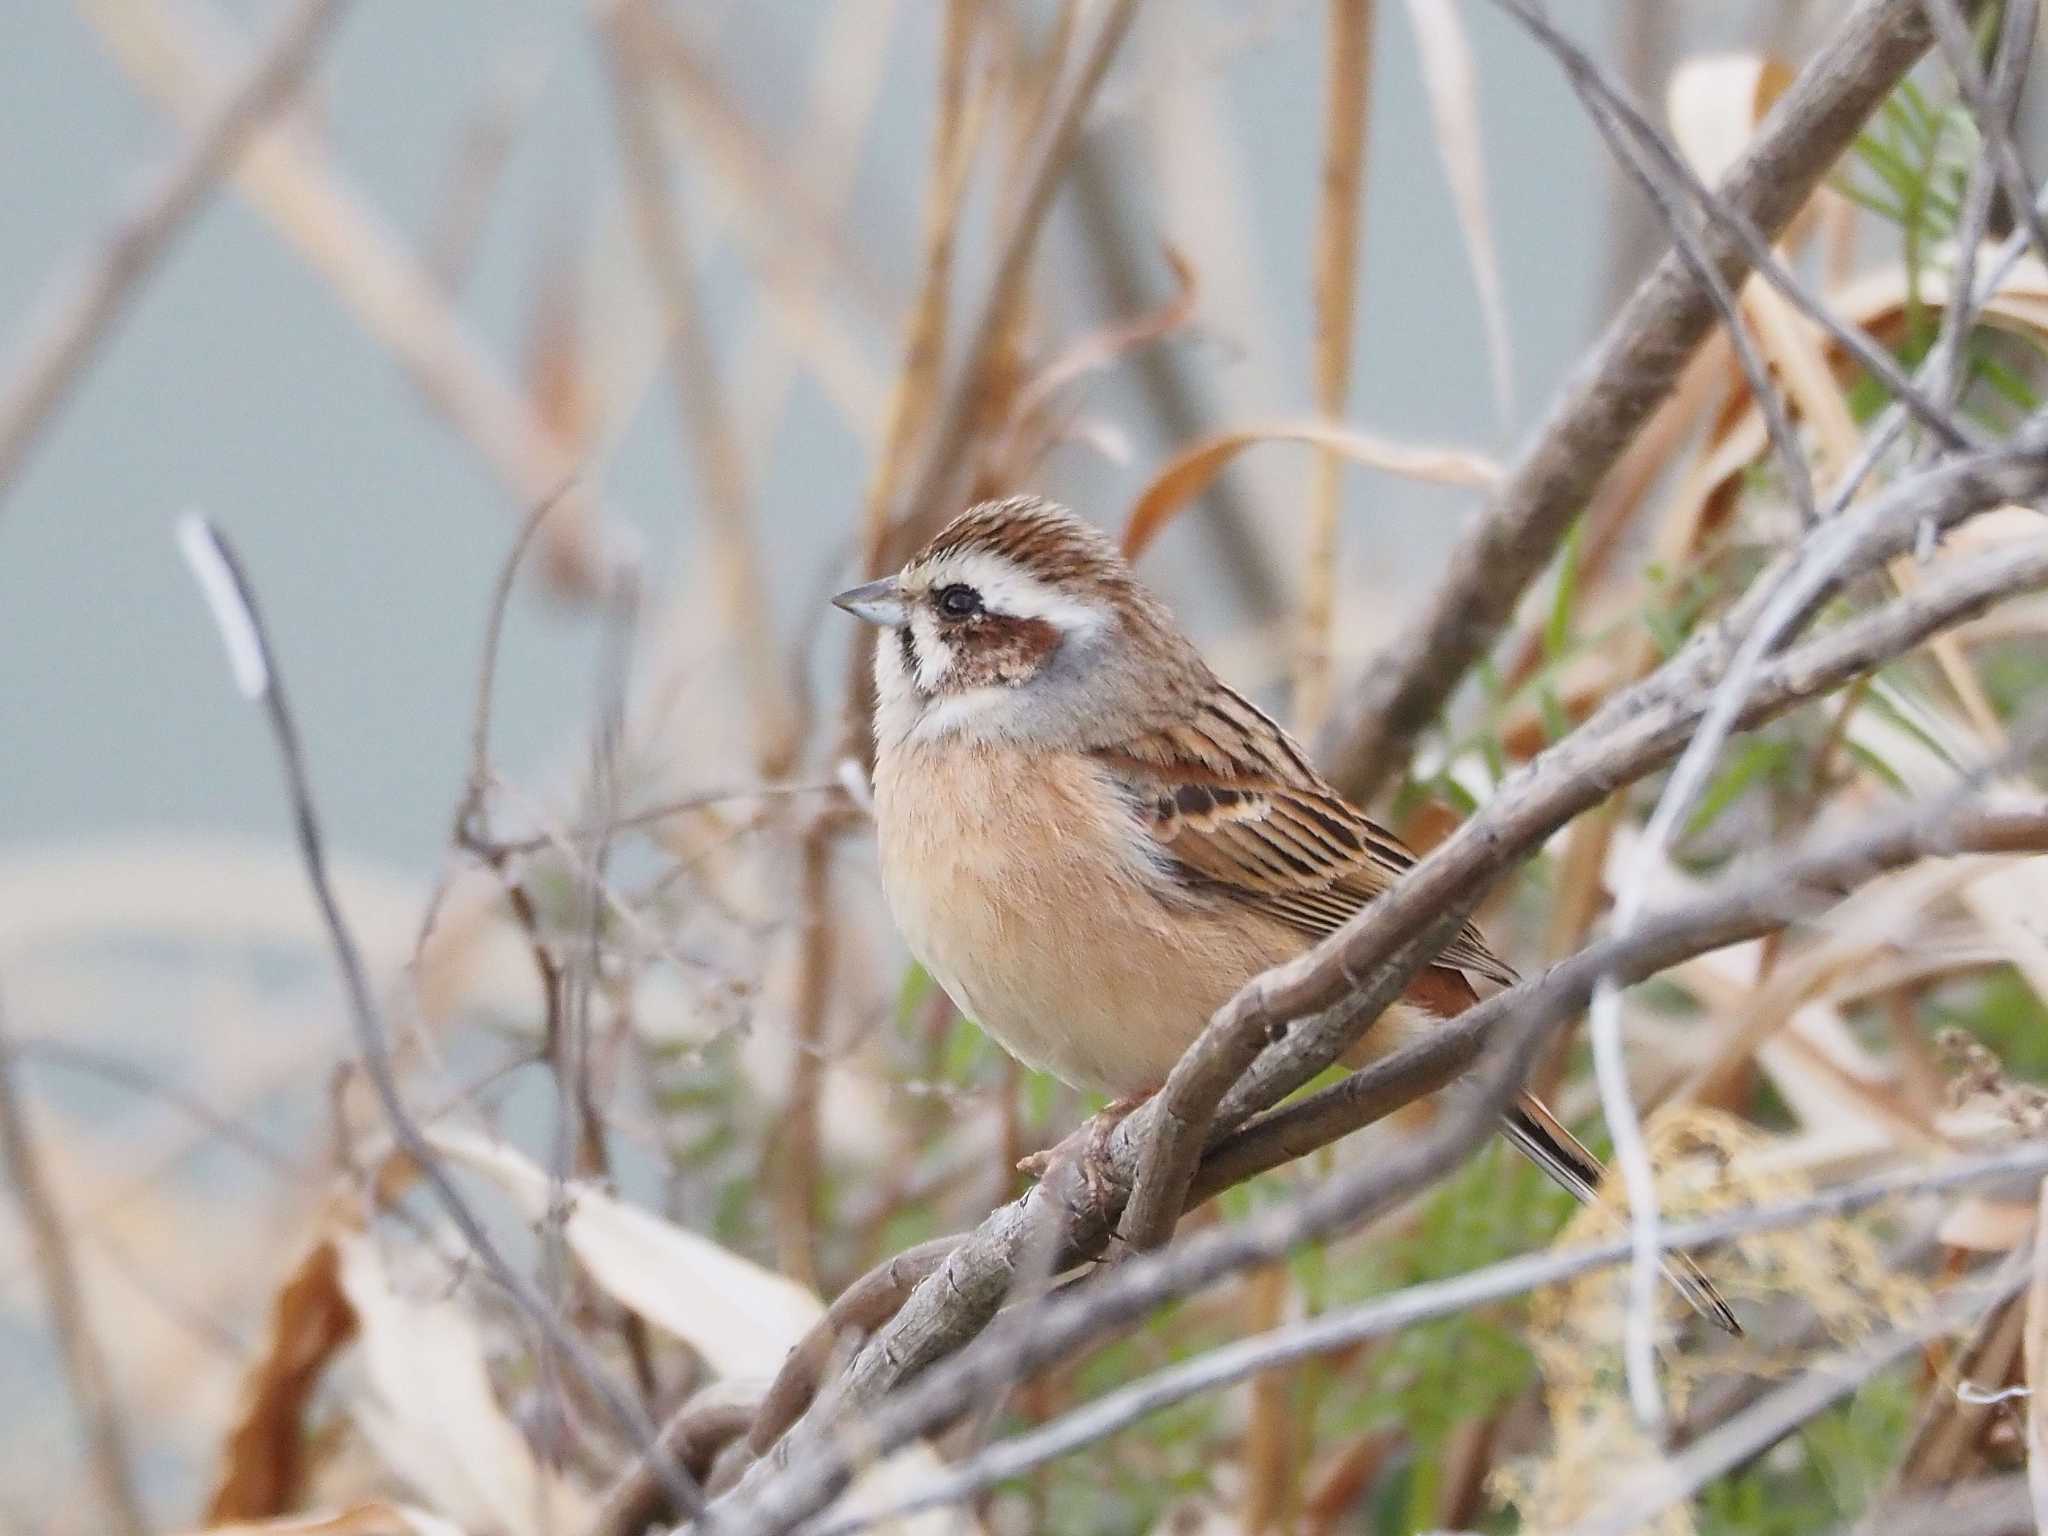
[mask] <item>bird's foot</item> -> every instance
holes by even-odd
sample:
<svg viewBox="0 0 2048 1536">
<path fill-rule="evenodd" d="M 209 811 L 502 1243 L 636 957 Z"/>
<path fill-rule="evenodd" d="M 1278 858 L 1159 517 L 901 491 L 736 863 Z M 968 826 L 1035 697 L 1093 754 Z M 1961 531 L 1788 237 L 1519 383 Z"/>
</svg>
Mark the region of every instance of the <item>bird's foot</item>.
<svg viewBox="0 0 2048 1536">
<path fill-rule="evenodd" d="M 1111 1139 L 1120 1123 L 1153 1095 L 1148 1093 L 1116 1099 L 1055 1145 L 1018 1160 L 1016 1168 L 1041 1183 L 1062 1160 L 1075 1162 L 1090 1203 L 1102 1203 L 1113 1181 L 1110 1151 Z"/>
</svg>

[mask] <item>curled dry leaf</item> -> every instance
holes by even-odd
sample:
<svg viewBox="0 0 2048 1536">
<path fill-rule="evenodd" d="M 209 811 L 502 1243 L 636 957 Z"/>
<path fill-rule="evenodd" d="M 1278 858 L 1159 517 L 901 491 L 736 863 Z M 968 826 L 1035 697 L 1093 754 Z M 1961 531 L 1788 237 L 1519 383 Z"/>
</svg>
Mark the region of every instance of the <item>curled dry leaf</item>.
<svg viewBox="0 0 2048 1536">
<path fill-rule="evenodd" d="M 412 1507 L 383 1501 L 358 1504 L 334 1514 L 283 1517 L 270 1520 L 213 1525 L 187 1536 L 464 1536 L 462 1528 L 445 1519 Z"/>
<path fill-rule="evenodd" d="M 273 1301 L 265 1346 L 244 1377 L 239 1410 L 224 1443 L 206 1515 L 211 1523 L 259 1520 L 279 1515 L 296 1504 L 306 1478 L 304 1411 L 332 1356 L 356 1333 L 356 1315 L 340 1286 L 338 1254 L 331 1229 L 323 1232 L 289 1273 Z M 354 1526 L 335 1526 L 336 1531 L 354 1530 Z"/>
<path fill-rule="evenodd" d="M 365 1231 L 339 1231 L 335 1237 L 340 1285 L 359 1322 L 366 1391 L 349 1405 L 356 1421 L 387 1467 L 433 1506 L 469 1528 L 519 1536 L 586 1527 L 594 1511 L 588 1498 L 538 1463 L 524 1435 L 500 1406 L 489 1375 L 485 1342 L 476 1320 L 456 1296 L 441 1289 L 416 1292 L 392 1276 L 379 1243 Z"/>
<path fill-rule="evenodd" d="M 1126 521 L 1122 539 L 1125 556 L 1136 560 L 1177 513 L 1206 490 L 1223 469 L 1247 449 L 1264 442 L 1283 441 L 1309 444 L 1397 477 L 1468 488 L 1487 488 L 1498 478 L 1498 467 L 1482 456 L 1461 449 L 1421 447 L 1396 443 L 1355 432 L 1338 424 L 1314 420 L 1242 429 L 1202 439 L 1175 456 L 1138 497 Z"/>
<path fill-rule="evenodd" d="M 1008 425 L 987 456 L 987 478 L 997 483 L 1023 480 L 1046 451 L 1058 441 L 1077 439 L 1102 447 L 1106 457 L 1118 462 L 1118 450 L 1099 443 L 1104 427 L 1083 427 L 1077 431 L 1055 409 L 1059 397 L 1070 386 L 1093 373 L 1106 369 L 1130 352 L 1160 340 L 1187 325 L 1195 311 L 1198 293 L 1195 270 L 1170 244 L 1162 254 L 1176 277 L 1177 291 L 1164 302 L 1132 318 L 1110 323 L 1079 335 L 1019 387 L 1010 409 Z"/>
<path fill-rule="evenodd" d="M 1674 70 L 1666 94 L 1667 115 L 1676 143 L 1696 173 L 1710 185 L 1718 183 L 1747 147 L 1754 130 L 1794 76 L 1788 66 L 1773 56 L 1743 53 L 1702 55 L 1684 61 Z"/>
<path fill-rule="evenodd" d="M 2031 1204 L 1981 1195 L 1963 1197 L 1942 1219 L 1937 1229 L 1937 1239 L 1946 1246 L 1984 1253 L 2007 1253 L 2030 1238 L 2034 1230 L 2035 1210 Z"/>
<path fill-rule="evenodd" d="M 563 1235 L 570 1249 L 596 1283 L 626 1307 L 689 1344 L 723 1377 L 767 1377 L 823 1312 L 822 1304 L 807 1288 L 736 1255 L 713 1242 L 622 1201 L 593 1186 L 571 1185 Z M 549 1209 L 551 1186 L 547 1173 L 512 1147 L 471 1135 L 441 1130 L 433 1139 L 442 1153 L 486 1176 L 513 1196 L 532 1220 L 540 1220 Z"/>
<path fill-rule="evenodd" d="M 571 1184 L 562 1229 L 566 1243 L 593 1281 L 621 1304 L 695 1348 L 720 1377 L 766 1381 L 826 1309 L 811 1290 L 589 1184 Z M 431 1138 L 444 1155 L 482 1174 L 507 1191 L 535 1221 L 550 1211 L 552 1184 L 546 1172 L 514 1148 L 473 1135 L 441 1129 Z M 935 1475 L 940 1465 L 929 1445 L 910 1445 L 861 1474 L 842 1506 L 847 1511 L 890 1507 L 901 1494 Z M 899 1521 L 887 1529 L 905 1536 L 974 1536 L 980 1522 L 940 1507 Z"/>
</svg>

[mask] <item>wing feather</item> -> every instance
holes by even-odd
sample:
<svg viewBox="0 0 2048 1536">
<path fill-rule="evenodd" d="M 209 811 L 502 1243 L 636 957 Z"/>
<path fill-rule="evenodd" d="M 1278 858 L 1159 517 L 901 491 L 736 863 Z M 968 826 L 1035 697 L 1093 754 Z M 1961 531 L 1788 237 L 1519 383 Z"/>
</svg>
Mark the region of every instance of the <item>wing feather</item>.
<svg viewBox="0 0 2048 1536">
<path fill-rule="evenodd" d="M 1338 796 L 1314 771 L 1295 743 L 1256 707 L 1219 683 L 1194 723 L 1172 726 L 1096 751 L 1097 759 L 1116 780 L 1171 867 L 1193 892 L 1239 901 L 1301 932 L 1311 942 L 1333 932 L 1394 883 L 1415 861 L 1405 845 Z M 1515 975 L 1468 925 L 1444 952 L 1439 963 L 1493 983 L 1511 985 Z"/>
</svg>

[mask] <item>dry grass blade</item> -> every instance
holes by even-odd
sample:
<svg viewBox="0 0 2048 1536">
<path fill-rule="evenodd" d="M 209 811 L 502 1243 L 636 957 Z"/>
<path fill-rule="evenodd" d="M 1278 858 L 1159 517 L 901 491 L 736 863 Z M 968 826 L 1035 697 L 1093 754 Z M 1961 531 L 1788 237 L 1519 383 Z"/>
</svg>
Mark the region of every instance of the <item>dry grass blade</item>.
<svg viewBox="0 0 2048 1536">
<path fill-rule="evenodd" d="M 268 1520 L 211 1525 L 184 1536 L 465 1536 L 461 1527 L 435 1514 L 409 1506 L 381 1500 L 354 1505 L 335 1514 L 295 1515 Z"/>
<path fill-rule="evenodd" d="M 693 1346 L 722 1377 L 767 1377 L 780 1365 L 785 1355 L 824 1312 L 823 1304 L 807 1288 L 733 1254 L 713 1242 L 589 1185 L 570 1184 L 570 1207 L 561 1222 L 564 1240 L 593 1281 L 625 1306 Z M 546 1171 L 509 1146 L 454 1132 L 438 1132 L 433 1143 L 446 1156 L 484 1175 L 512 1195 L 531 1221 L 546 1218 L 554 1190 Z"/>
<path fill-rule="evenodd" d="M 1482 456 L 1460 449 L 1418 447 L 1369 436 L 1335 423 L 1305 421 L 1239 429 L 1205 439 L 1181 451 L 1160 470 L 1137 498 L 1124 522 L 1120 543 L 1127 558 L 1138 559 L 1175 516 L 1205 492 L 1218 475 L 1246 450 L 1266 442 L 1302 442 L 1363 466 L 1405 479 L 1464 488 L 1486 489 L 1497 480 L 1499 468 Z"/>
<path fill-rule="evenodd" d="M 1169 244 L 1162 253 L 1177 282 L 1173 296 L 1141 314 L 1093 329 L 1074 339 L 1020 386 L 1011 407 L 1009 429 L 989 452 L 987 478 L 999 484 L 1021 483 L 1051 444 L 1057 428 L 1055 404 L 1064 391 L 1091 374 L 1107 369 L 1135 350 L 1159 341 L 1190 323 L 1199 298 L 1195 273 L 1184 257 Z"/>
<path fill-rule="evenodd" d="M 1329 0 L 1323 151 L 1314 253 L 1314 392 L 1318 411 L 1329 420 L 1341 419 L 1347 402 L 1353 357 L 1367 134 L 1370 112 L 1374 0 Z M 1298 729 L 1312 734 L 1327 714 L 1330 692 L 1330 647 L 1334 627 L 1343 460 L 1327 448 L 1317 455 L 1310 499 L 1310 527 L 1294 678 L 1294 705 Z"/>
<path fill-rule="evenodd" d="M 490 1378 L 483 1332 L 460 1299 L 397 1277 L 386 1262 L 383 1245 L 364 1231 L 336 1232 L 339 1285 L 358 1322 L 367 1387 L 351 1414 L 385 1463 L 434 1508 L 464 1526 L 522 1536 L 587 1526 L 592 1511 L 587 1498 L 537 1461 L 524 1433 L 501 1407 Z"/>
<path fill-rule="evenodd" d="M 1488 209 L 1476 71 L 1464 25 L 1454 0 L 1408 0 L 1408 9 L 1415 34 L 1422 79 L 1428 97 L 1437 143 L 1465 244 L 1486 337 L 1496 408 L 1503 425 L 1513 420 L 1513 364 L 1511 338 L 1499 260 Z"/>
</svg>

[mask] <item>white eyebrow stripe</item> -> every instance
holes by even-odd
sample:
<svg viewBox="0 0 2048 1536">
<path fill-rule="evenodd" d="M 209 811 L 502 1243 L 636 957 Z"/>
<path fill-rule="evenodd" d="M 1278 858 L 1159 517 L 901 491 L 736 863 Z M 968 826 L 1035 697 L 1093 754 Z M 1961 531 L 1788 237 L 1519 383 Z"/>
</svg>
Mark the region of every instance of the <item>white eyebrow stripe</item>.
<svg viewBox="0 0 2048 1536">
<path fill-rule="evenodd" d="M 957 582 L 975 588 L 990 612 L 1011 617 L 1045 620 L 1066 634 L 1092 634 L 1107 625 L 1109 615 L 1103 606 L 1076 599 L 1043 582 L 1008 559 L 982 551 L 967 551 L 946 555 L 932 565 L 927 578 L 933 591 Z"/>
</svg>

